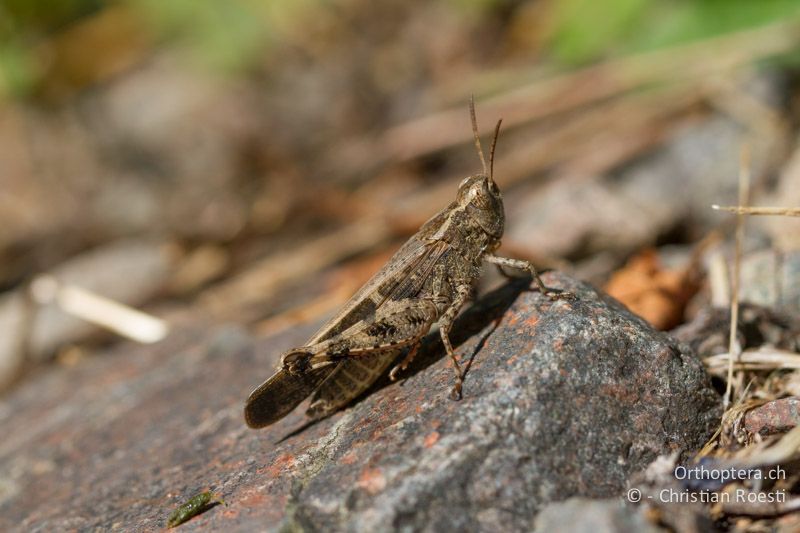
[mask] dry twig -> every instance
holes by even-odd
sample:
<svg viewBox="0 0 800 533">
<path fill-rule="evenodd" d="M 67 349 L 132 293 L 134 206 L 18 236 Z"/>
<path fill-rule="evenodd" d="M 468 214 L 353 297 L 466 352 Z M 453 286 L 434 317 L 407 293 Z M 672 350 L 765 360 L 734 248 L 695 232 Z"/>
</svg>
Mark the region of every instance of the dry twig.
<svg viewBox="0 0 800 533">
<path fill-rule="evenodd" d="M 712 205 L 712 209 L 731 212 L 738 215 L 775 216 L 781 216 L 800 217 L 800 208 L 780 207 L 758 207 L 736 206 L 722 206 L 716 204 Z"/>
<path fill-rule="evenodd" d="M 727 408 L 731 397 L 734 363 L 734 354 L 738 355 L 741 350 L 736 341 L 736 334 L 738 325 L 739 293 L 742 247 L 744 236 L 744 219 L 743 215 L 737 215 L 735 244 L 734 267 L 731 296 L 731 318 L 729 342 L 729 362 L 726 389 L 722 407 Z M 750 176 L 750 155 L 747 147 L 743 147 L 741 157 L 739 183 L 739 206 L 744 206 L 748 203 Z"/>
</svg>

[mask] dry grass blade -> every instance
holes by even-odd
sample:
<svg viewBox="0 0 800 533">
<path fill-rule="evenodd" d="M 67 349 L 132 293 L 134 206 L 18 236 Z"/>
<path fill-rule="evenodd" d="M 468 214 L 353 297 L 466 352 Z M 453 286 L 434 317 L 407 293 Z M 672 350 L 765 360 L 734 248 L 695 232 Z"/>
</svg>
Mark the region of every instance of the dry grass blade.
<svg viewBox="0 0 800 533">
<path fill-rule="evenodd" d="M 740 449 L 731 456 L 717 459 L 715 464 L 719 468 L 751 469 L 787 463 L 794 460 L 800 456 L 800 426 L 797 426 L 779 438 L 750 445 Z M 699 453 L 698 457 L 708 455 L 715 447 L 719 438 L 732 428 L 735 428 L 747 412 L 768 402 L 762 399 L 751 399 L 737 404 L 724 413 L 719 429 Z"/>
<path fill-rule="evenodd" d="M 755 468 L 786 463 L 796 459 L 800 453 L 800 426 L 797 426 L 784 435 L 776 441 L 768 442 L 746 447 L 739 451 L 736 456 L 732 461 L 733 465 L 739 468 Z"/>
<path fill-rule="evenodd" d="M 788 351 L 768 348 L 761 348 L 757 350 L 746 350 L 740 353 L 738 358 L 734 365 L 735 369 L 740 370 L 761 370 L 790 369 L 800 369 L 800 354 Z M 731 358 L 729 353 L 724 353 L 705 358 L 703 361 L 709 372 L 716 373 L 720 373 L 728 367 Z"/>
<path fill-rule="evenodd" d="M 722 512 L 728 515 L 763 517 L 775 517 L 800 510 L 800 498 L 792 498 L 782 502 L 771 502 L 755 503 L 734 501 L 722 502 L 721 507 Z"/>
<path fill-rule="evenodd" d="M 601 101 L 642 86 L 686 80 L 706 79 L 714 72 L 724 72 L 795 47 L 800 39 L 797 20 L 789 20 L 698 42 L 622 58 L 526 85 L 481 102 L 481 108 L 489 116 L 503 116 L 507 128 Z M 385 156 L 391 160 L 405 160 L 418 157 L 460 144 L 468 140 L 471 132 L 464 131 L 462 106 L 457 107 L 421 118 L 396 127 L 386 133 L 382 140 Z M 475 85 L 462 82 L 462 87 Z M 491 131 L 484 125 L 484 133 Z"/>
<path fill-rule="evenodd" d="M 740 423 L 746 412 L 765 403 L 763 399 L 745 399 L 743 394 L 742 398 L 723 413 L 720 423 L 716 431 L 699 452 L 696 457 L 699 458 L 710 455 L 714 450 L 718 448 L 721 439 Z M 722 361 L 723 369 L 727 363 L 727 359 Z"/>
<path fill-rule="evenodd" d="M 598 175 L 660 142 L 676 124 L 685 120 L 686 110 L 701 99 L 701 93 L 684 86 L 674 86 L 644 93 L 604 104 L 567 118 L 546 131 L 534 133 L 530 138 L 514 139 L 503 144 L 503 157 L 497 164 L 498 171 L 494 178 L 502 191 L 507 191 L 516 184 L 529 179 L 534 175 L 558 165 L 563 165 L 563 176 L 576 175 Z M 459 173 L 400 202 L 387 213 L 382 206 L 380 212 L 404 231 L 413 231 L 441 206 L 451 201 L 454 189 L 462 177 Z"/>
<path fill-rule="evenodd" d="M 781 216 L 800 217 L 800 208 L 778 207 L 757 207 L 735 206 L 722 206 L 714 204 L 711 207 L 716 210 L 731 212 L 740 215 L 773 216 Z"/>
</svg>

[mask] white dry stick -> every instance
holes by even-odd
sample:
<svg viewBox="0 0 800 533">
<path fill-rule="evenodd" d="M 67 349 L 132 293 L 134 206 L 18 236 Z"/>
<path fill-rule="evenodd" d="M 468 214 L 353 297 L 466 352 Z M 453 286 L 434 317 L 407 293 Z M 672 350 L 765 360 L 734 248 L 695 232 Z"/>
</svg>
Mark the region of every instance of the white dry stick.
<svg viewBox="0 0 800 533">
<path fill-rule="evenodd" d="M 744 214 L 737 214 L 735 239 L 734 270 L 732 278 L 731 299 L 731 315 L 729 345 L 729 361 L 726 390 L 722 407 L 726 410 L 730 403 L 732 387 L 734 364 L 734 356 L 738 357 L 742 349 L 736 342 L 738 323 L 740 275 L 742 248 L 744 237 Z M 746 207 L 748 202 L 750 178 L 750 158 L 749 147 L 746 145 L 742 147 L 740 165 L 738 207 Z"/>
<path fill-rule="evenodd" d="M 800 369 L 800 353 L 772 348 L 763 348 L 746 350 L 739 353 L 735 367 L 738 370 L 754 370 L 769 371 L 777 369 Z M 727 367 L 732 356 L 728 352 L 707 357 L 702 361 L 710 372 L 722 374 Z"/>
<path fill-rule="evenodd" d="M 31 295 L 38 304 L 56 303 L 64 312 L 113 331 L 118 334 L 141 343 L 154 343 L 163 339 L 168 332 L 168 326 L 165 321 L 77 286 L 61 283 L 51 275 L 43 275 L 36 278 L 31 284 Z"/>
<path fill-rule="evenodd" d="M 800 208 L 780 207 L 757 207 L 735 206 L 722 206 L 714 204 L 711 209 L 731 212 L 740 215 L 782 216 L 800 217 Z"/>
</svg>

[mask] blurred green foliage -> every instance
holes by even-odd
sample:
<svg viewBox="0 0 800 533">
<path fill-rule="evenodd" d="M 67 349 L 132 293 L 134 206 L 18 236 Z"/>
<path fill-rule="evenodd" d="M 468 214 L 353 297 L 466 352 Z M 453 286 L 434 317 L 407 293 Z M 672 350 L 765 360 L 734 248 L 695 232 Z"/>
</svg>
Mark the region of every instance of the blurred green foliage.
<svg viewBox="0 0 800 533">
<path fill-rule="evenodd" d="M 554 57 L 566 64 L 584 63 L 604 56 L 649 50 L 758 26 L 783 19 L 800 17 L 800 0 L 557 0 L 555 8 L 551 46 Z"/>
<path fill-rule="evenodd" d="M 162 42 L 177 46 L 206 66 L 227 71 L 234 71 L 251 66 L 270 45 L 280 41 L 284 31 L 310 8 L 322 5 L 324 0 L 55 0 L 38 1 L 25 0 L 0 0 L 0 94 L 24 95 L 33 89 L 47 73 L 49 53 L 38 48 L 40 44 L 110 7 L 124 7 L 147 34 Z"/>
<path fill-rule="evenodd" d="M 50 0 L 46 2 L 37 2 L 29 0 L 0 0 L 0 94 L 24 95 L 32 88 L 43 73 L 42 61 L 35 52 L 34 48 L 37 42 L 73 21 L 104 7 L 108 3 L 101 0 Z"/>
<path fill-rule="evenodd" d="M 243 68 L 253 63 L 261 51 L 275 39 L 279 20 L 300 11 L 308 1 L 256 0 L 229 0 L 222 2 L 215 0 L 129 0 L 143 15 L 157 33 L 181 44 L 198 60 L 215 68 L 226 70 Z"/>
<path fill-rule="evenodd" d="M 11 42 L 0 45 L 0 98 L 5 94 L 20 95 L 25 94 L 33 85 L 36 79 L 36 75 L 34 71 L 35 62 L 26 48 L 20 46 L 16 43 Z"/>
<path fill-rule="evenodd" d="M 654 0 L 607 0 L 600 2 L 589 0 L 561 0 L 555 4 L 554 12 L 552 49 L 554 54 L 559 60 L 569 63 L 578 63 L 591 59 L 607 52 L 610 48 L 624 44 L 634 34 L 640 20 L 652 6 Z"/>
<path fill-rule="evenodd" d="M 247 68 L 257 63 L 271 45 L 281 42 L 287 34 L 303 35 L 297 27 L 304 15 L 316 16 L 322 10 L 336 9 L 336 3 L 329 0 L 0 0 L 0 94 L 29 95 L 50 74 L 52 51 L 38 45 L 112 6 L 126 8 L 155 43 L 167 43 L 181 48 L 203 64 L 230 72 Z M 607 56 L 651 49 L 769 23 L 783 18 L 800 16 L 800 0 L 528 0 L 546 7 L 550 58 L 563 65 L 581 64 Z M 489 15 L 494 10 L 508 12 L 519 6 L 509 0 L 439 0 L 452 9 Z M 438 31 L 433 23 L 430 31 Z"/>
<path fill-rule="evenodd" d="M 49 0 L 45 1 L 25 0 L 0 0 L 0 34 L 4 38 L 10 37 L 12 32 L 17 32 L 22 37 L 30 37 L 36 34 L 52 32 L 81 17 L 94 12 L 110 4 L 112 2 L 101 0 Z"/>
</svg>

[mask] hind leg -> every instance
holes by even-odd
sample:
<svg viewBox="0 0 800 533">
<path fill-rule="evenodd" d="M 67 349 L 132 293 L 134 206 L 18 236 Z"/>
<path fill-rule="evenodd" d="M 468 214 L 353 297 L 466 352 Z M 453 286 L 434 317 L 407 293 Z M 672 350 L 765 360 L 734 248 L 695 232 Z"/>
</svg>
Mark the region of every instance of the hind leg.
<svg viewBox="0 0 800 533">
<path fill-rule="evenodd" d="M 393 367 L 389 374 L 390 380 L 395 381 L 397 380 L 397 375 L 400 371 L 404 371 L 413 360 L 417 354 L 420 346 L 420 341 L 417 341 L 411 348 L 407 354 L 402 361 Z"/>
<path fill-rule="evenodd" d="M 432 301 L 404 299 L 388 303 L 377 312 L 375 316 L 364 320 L 328 340 L 315 344 L 291 350 L 285 353 L 282 359 L 283 368 L 291 372 L 300 373 L 349 360 L 372 356 L 390 351 L 396 353 L 403 348 L 417 344 L 438 318 L 439 310 Z"/>
</svg>

